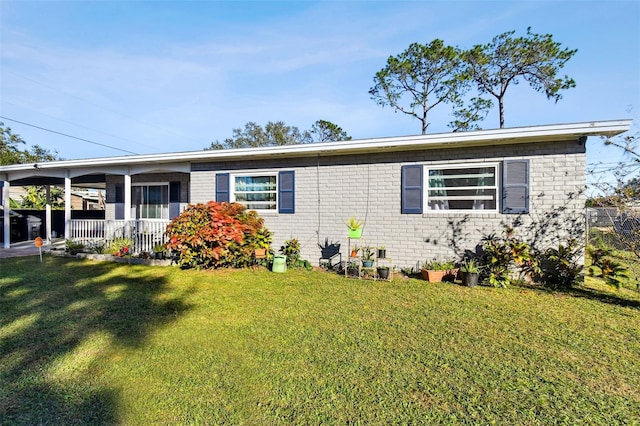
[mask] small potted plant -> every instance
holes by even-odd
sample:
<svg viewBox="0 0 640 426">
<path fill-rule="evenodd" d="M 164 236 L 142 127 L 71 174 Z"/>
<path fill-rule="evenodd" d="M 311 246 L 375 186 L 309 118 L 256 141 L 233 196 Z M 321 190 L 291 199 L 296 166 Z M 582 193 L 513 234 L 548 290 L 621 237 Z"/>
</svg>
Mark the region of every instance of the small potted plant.
<svg viewBox="0 0 640 426">
<path fill-rule="evenodd" d="M 475 259 L 471 258 L 463 260 L 462 265 L 460 269 L 462 284 L 466 286 L 473 287 L 478 284 L 480 273 L 481 268 L 478 264 Z"/>
<path fill-rule="evenodd" d="M 383 259 L 386 258 L 386 250 L 385 246 L 381 246 L 376 250 L 378 251 L 377 256 L 379 259 Z"/>
<path fill-rule="evenodd" d="M 360 273 L 360 270 L 358 266 L 357 261 L 348 261 L 346 267 L 346 276 L 351 277 L 359 277 Z"/>
<path fill-rule="evenodd" d="M 318 244 L 319 249 L 320 247 L 322 259 L 331 259 L 335 256 L 340 252 L 340 242 L 329 242 L 328 238 L 325 238 L 324 244 Z"/>
<path fill-rule="evenodd" d="M 446 270 L 443 280 L 444 281 L 453 283 L 456 279 L 458 274 L 459 269 L 457 268 L 456 267 L 454 262 L 452 261 L 445 261 L 443 266 L 447 269 Z"/>
<path fill-rule="evenodd" d="M 440 282 L 444 281 L 452 276 L 455 277 L 454 263 L 449 261 L 444 261 L 444 262 L 433 259 L 433 260 L 424 262 L 421 272 L 424 279 L 430 282 Z"/>
<path fill-rule="evenodd" d="M 85 248 L 84 244 L 67 239 L 66 241 L 65 239 L 65 247 L 66 249 L 71 255 L 75 255 L 80 252 Z"/>
<path fill-rule="evenodd" d="M 377 269 L 377 274 L 378 278 L 385 280 L 389 279 L 390 270 L 389 266 L 378 266 Z"/>
<path fill-rule="evenodd" d="M 372 267 L 374 262 L 374 258 L 373 256 L 374 252 L 372 248 L 370 247 L 365 247 L 363 248 L 362 249 L 362 257 L 363 267 L 367 268 L 371 268 Z"/>
<path fill-rule="evenodd" d="M 350 257 L 353 258 L 357 257 L 358 253 L 360 250 L 359 246 L 355 245 L 351 250 Z"/>
<path fill-rule="evenodd" d="M 165 257 L 165 246 L 162 244 L 156 244 L 153 248 L 153 250 L 154 258 L 158 260 L 166 258 Z"/>
<path fill-rule="evenodd" d="M 359 220 L 352 216 L 345 224 L 349 230 L 349 238 L 355 239 L 359 239 L 362 235 L 363 227 L 364 222 Z"/>
</svg>

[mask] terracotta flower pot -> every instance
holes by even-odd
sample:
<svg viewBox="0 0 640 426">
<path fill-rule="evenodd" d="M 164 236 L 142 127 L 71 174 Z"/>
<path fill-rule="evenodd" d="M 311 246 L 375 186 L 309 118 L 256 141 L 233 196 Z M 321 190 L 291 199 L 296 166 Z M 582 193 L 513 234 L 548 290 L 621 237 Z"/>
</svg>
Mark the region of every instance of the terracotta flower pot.
<svg viewBox="0 0 640 426">
<path fill-rule="evenodd" d="M 422 269 L 421 271 L 423 278 L 424 279 L 430 282 L 442 282 L 444 277 L 447 272 L 446 270 L 434 270 Z"/>
</svg>

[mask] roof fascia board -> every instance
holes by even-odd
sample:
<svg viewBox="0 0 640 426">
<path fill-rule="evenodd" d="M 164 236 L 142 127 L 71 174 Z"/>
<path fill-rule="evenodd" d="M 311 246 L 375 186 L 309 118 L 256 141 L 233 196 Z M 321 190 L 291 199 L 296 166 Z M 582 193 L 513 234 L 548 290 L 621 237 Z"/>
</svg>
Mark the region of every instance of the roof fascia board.
<svg viewBox="0 0 640 426">
<path fill-rule="evenodd" d="M 394 151 L 425 149 L 434 149 L 448 147 L 467 147 L 483 145 L 513 144 L 537 142 L 545 140 L 568 140 L 582 136 L 604 136 L 611 137 L 629 130 L 632 120 L 627 118 L 619 120 L 599 121 L 553 125 L 548 125 L 449 133 L 356 140 L 270 147 L 248 148 L 224 150 L 208 150 L 98 158 L 37 163 L 38 169 L 82 168 L 108 170 L 109 166 L 148 165 L 152 169 L 163 170 L 167 168 L 164 164 L 177 162 L 182 163 L 209 161 L 224 161 L 249 158 L 256 159 L 278 157 L 294 157 L 324 155 L 344 155 L 381 150 Z M 11 173 L 11 179 L 15 179 L 13 172 L 35 168 L 35 163 L 1 167 L 2 173 Z"/>
</svg>

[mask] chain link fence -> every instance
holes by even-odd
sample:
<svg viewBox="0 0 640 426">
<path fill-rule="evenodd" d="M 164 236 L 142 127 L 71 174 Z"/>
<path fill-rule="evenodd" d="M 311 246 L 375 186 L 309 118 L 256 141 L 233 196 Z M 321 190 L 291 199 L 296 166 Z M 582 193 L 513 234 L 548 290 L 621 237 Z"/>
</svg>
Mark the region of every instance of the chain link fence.
<svg viewBox="0 0 640 426">
<path fill-rule="evenodd" d="M 629 269 L 627 273 L 631 285 L 635 284 L 635 290 L 640 292 L 640 264 L 637 260 L 640 256 L 640 209 L 631 209 L 627 211 L 621 211 L 616 208 L 586 208 L 586 243 L 595 246 L 605 246 L 619 251 L 618 255 L 625 259 Z"/>
<path fill-rule="evenodd" d="M 628 212 L 621 212 L 618 208 L 600 207 L 586 209 L 586 234 L 587 244 L 592 244 L 603 243 L 610 247 L 620 250 L 638 252 L 640 248 L 640 210 L 632 210 Z"/>
</svg>

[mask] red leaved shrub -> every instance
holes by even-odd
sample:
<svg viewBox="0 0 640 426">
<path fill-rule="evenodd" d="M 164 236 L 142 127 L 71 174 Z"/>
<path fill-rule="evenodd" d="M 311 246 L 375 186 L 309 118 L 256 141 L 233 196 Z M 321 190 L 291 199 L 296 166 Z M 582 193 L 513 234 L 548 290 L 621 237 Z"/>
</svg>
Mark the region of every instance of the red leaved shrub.
<svg viewBox="0 0 640 426">
<path fill-rule="evenodd" d="M 242 205 L 237 203 L 217 202 L 211 201 L 205 204 L 201 203 L 189 206 L 177 217 L 173 219 L 166 229 L 169 241 L 167 247 L 179 254 L 178 264 L 184 267 L 207 268 L 234 267 L 247 267 L 253 262 L 253 250 L 257 248 L 268 248 L 270 241 L 270 232 L 264 228 L 263 219 L 259 217 L 255 211 L 249 211 Z"/>
</svg>

